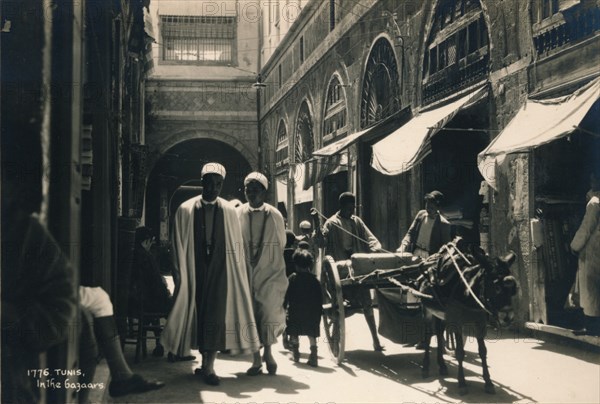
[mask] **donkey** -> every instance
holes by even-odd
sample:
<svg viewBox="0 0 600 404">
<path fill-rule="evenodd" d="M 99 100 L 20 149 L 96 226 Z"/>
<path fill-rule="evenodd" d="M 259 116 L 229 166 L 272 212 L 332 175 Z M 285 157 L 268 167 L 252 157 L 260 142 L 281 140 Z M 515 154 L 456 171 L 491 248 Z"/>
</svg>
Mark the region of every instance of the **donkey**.
<svg viewBox="0 0 600 404">
<path fill-rule="evenodd" d="M 464 354 L 463 327 L 474 324 L 474 331 L 482 364 L 485 391 L 493 395 L 495 391 L 487 366 L 487 349 L 484 341 L 488 319 L 500 326 L 508 326 L 514 317 L 511 305 L 512 297 L 517 293 L 517 284 L 509 269 L 516 257 L 512 251 L 503 257 L 492 259 L 476 246 L 470 255 L 461 251 L 462 240 L 458 238 L 443 246 L 438 253 L 428 259 L 433 265 L 424 268 L 420 281 L 419 290 L 434 298 L 422 300 L 426 325 L 425 338 L 425 351 L 421 376 L 425 378 L 429 376 L 429 357 L 431 337 L 434 331 L 438 340 L 437 359 L 440 375 L 447 375 L 448 371 L 443 357 L 444 349 L 444 329 L 456 335 L 456 358 L 458 362 L 458 383 L 460 395 L 467 394 L 467 389 L 463 367 Z"/>
</svg>

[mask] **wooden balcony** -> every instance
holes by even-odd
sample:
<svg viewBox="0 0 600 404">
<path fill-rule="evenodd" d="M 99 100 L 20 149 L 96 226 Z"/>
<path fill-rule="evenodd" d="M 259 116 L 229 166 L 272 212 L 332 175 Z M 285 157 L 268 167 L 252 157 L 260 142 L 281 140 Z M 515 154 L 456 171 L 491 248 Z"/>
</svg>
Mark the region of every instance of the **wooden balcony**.
<svg viewBox="0 0 600 404">
<path fill-rule="evenodd" d="M 562 49 L 587 38 L 593 35 L 600 30 L 600 7 L 593 7 L 591 8 L 575 8 L 563 11 L 557 18 L 552 18 L 556 21 L 547 27 L 540 29 L 536 33 L 534 28 L 534 45 L 538 56 L 543 57 Z"/>
<path fill-rule="evenodd" d="M 422 91 L 423 96 L 422 105 L 426 105 L 450 96 L 469 86 L 482 80 L 488 75 L 489 55 L 487 47 L 482 48 L 453 64 L 431 75 L 423 80 Z"/>
</svg>

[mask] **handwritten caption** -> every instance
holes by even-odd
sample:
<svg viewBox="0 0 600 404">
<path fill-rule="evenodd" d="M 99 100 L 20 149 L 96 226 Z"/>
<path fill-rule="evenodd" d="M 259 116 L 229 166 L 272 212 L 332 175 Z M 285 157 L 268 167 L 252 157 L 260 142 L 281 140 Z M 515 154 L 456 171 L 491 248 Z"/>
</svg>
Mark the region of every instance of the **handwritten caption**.
<svg viewBox="0 0 600 404">
<path fill-rule="evenodd" d="M 27 369 L 27 375 L 35 379 L 38 388 L 47 389 L 72 389 L 78 392 L 83 389 L 105 389 L 105 383 L 101 382 L 80 383 L 76 378 L 85 376 L 85 373 L 80 369 L 53 369 L 46 368 L 42 369 Z"/>
</svg>

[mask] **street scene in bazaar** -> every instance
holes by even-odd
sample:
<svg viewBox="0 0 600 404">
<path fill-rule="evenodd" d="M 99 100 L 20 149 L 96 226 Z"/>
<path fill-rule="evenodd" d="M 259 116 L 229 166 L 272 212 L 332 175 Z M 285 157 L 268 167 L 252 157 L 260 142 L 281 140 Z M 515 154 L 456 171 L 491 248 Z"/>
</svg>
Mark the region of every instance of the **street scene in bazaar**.
<svg viewBox="0 0 600 404">
<path fill-rule="evenodd" d="M 0 27 L 2 205 L 2 402 L 291 403 L 513 402 L 600 403 L 600 3 L 595 0 L 87 0 L 77 1 L 9 0 L 1 2 Z"/>
</svg>

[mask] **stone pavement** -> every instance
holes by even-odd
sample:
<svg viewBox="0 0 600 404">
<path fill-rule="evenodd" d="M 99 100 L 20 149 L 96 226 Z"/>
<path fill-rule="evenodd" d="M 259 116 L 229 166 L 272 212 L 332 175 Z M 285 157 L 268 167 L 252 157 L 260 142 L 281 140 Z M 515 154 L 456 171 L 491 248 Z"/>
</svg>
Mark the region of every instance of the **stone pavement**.
<svg viewBox="0 0 600 404">
<path fill-rule="evenodd" d="M 484 394 L 476 341 L 469 339 L 466 345 L 465 371 L 470 393 L 464 397 L 458 394 L 456 382 L 456 360 L 450 355 L 446 356 L 449 368 L 449 376 L 439 378 L 434 356 L 432 360 L 431 378 L 421 379 L 420 368 L 423 353 L 412 347 L 403 347 L 382 338 L 387 350 L 383 353 L 370 351 L 371 341 L 366 324 L 362 315 L 354 315 L 346 321 L 347 338 L 345 362 L 340 366 L 331 361 L 324 340 L 319 341 L 320 368 L 314 369 L 305 364 L 308 354 L 308 339 L 301 339 L 302 363 L 294 363 L 279 342 L 274 350 L 279 367 L 277 376 L 262 375 L 254 377 L 245 376 L 245 371 L 250 365 L 250 356 L 238 357 L 220 355 L 216 363 L 216 370 L 223 380 L 219 387 L 208 386 L 191 373 L 199 362 L 168 363 L 165 358 L 148 357 L 132 368 L 145 376 L 162 380 L 168 384 L 161 390 L 138 395 L 132 395 L 113 400 L 106 395 L 100 400 L 117 403 L 267 403 L 392 403 L 485 402 L 600 403 L 600 354 L 587 349 L 517 335 L 507 331 L 498 336 L 490 330 L 487 345 L 491 376 L 496 386 L 496 395 Z M 127 359 L 133 362 L 133 346 L 127 346 Z"/>
</svg>

